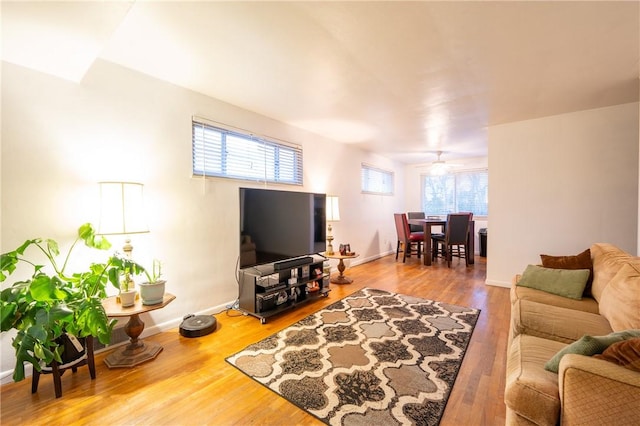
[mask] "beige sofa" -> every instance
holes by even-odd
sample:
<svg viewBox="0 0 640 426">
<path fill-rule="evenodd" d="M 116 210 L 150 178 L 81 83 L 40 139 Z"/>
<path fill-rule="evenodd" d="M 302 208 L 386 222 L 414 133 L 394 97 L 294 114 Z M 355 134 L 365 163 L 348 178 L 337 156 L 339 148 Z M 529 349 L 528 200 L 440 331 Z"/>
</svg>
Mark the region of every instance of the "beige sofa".
<svg viewBox="0 0 640 426">
<path fill-rule="evenodd" d="M 557 375 L 543 367 L 559 351 L 584 336 L 603 336 L 623 330 L 640 329 L 640 258 L 634 257 L 610 244 L 598 243 L 590 248 L 593 268 L 591 296 L 577 300 L 518 285 L 521 276 L 515 277 L 511 292 L 511 319 L 507 361 L 505 395 L 507 425 L 640 425 L 640 372 L 591 356 L 568 354 L 561 358 Z"/>
</svg>

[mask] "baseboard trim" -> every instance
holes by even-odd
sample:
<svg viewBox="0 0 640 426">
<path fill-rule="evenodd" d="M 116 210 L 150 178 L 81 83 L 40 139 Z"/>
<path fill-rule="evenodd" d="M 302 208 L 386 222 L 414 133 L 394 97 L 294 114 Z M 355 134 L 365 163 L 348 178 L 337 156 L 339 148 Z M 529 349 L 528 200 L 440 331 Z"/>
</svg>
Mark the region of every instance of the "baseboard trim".
<svg viewBox="0 0 640 426">
<path fill-rule="evenodd" d="M 485 282 L 486 285 L 489 285 L 499 287 L 510 288 L 511 286 L 511 282 L 509 282 L 499 281 L 486 279 Z"/>
</svg>

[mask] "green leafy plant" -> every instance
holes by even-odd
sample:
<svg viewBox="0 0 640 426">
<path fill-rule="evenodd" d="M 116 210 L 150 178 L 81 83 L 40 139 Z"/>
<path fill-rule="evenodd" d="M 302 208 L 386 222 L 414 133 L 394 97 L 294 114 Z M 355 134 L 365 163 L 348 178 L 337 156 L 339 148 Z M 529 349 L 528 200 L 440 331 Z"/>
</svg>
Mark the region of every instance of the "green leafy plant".
<svg viewBox="0 0 640 426">
<path fill-rule="evenodd" d="M 16 382 L 25 378 L 24 363 L 29 362 L 40 371 L 42 362 L 49 364 L 54 360 L 60 363 L 63 348 L 57 341 L 63 333 L 69 333 L 78 337 L 95 336 L 102 344 L 108 344 L 115 320 L 109 320 L 101 302 L 106 296 L 106 287 L 110 281 L 116 288 L 120 288 L 119 277 L 122 271 L 128 269 L 137 273 L 143 272 L 144 268 L 118 255 L 110 256 L 107 262 L 102 264 L 93 263 L 83 272 L 68 274 L 66 268 L 72 251 L 81 240 L 91 249 L 106 250 L 112 246 L 104 237 L 97 236 L 92 225 L 87 223 L 79 227 L 77 237 L 60 265 L 58 261 L 60 254 L 58 245 L 55 240 L 38 238 L 28 240 L 16 249 L 0 255 L 0 282 L 4 282 L 17 268 L 20 263 L 32 266 L 34 272 L 29 279 L 15 282 L 0 293 L 0 324 L 2 332 L 16 329 L 17 333 L 12 343 L 16 353 L 16 363 L 13 378 Z M 26 256 L 29 250 L 42 252 L 48 261 L 48 269 Z"/>
<path fill-rule="evenodd" d="M 157 259 L 154 259 L 153 262 L 152 266 L 152 270 L 150 271 L 146 269 L 144 271 L 149 283 L 153 283 L 158 282 L 160 278 L 162 275 L 162 266 L 161 262 Z"/>
<path fill-rule="evenodd" d="M 130 290 L 134 283 L 132 277 L 143 273 L 148 274 L 144 267 L 116 252 L 109 260 L 107 268 L 108 279 L 114 287 L 121 291 L 125 292 Z"/>
</svg>

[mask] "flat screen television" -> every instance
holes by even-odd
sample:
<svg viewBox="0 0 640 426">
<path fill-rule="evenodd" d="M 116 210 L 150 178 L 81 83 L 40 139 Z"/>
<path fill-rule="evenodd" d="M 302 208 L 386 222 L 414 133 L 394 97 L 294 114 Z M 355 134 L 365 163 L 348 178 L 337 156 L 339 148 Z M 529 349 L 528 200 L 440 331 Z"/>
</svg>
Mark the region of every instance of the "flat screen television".
<svg viewBox="0 0 640 426">
<path fill-rule="evenodd" d="M 250 188 L 239 188 L 240 210 L 240 258 L 239 267 L 242 268 L 294 258 L 322 252 L 326 250 L 326 194 Z"/>
</svg>

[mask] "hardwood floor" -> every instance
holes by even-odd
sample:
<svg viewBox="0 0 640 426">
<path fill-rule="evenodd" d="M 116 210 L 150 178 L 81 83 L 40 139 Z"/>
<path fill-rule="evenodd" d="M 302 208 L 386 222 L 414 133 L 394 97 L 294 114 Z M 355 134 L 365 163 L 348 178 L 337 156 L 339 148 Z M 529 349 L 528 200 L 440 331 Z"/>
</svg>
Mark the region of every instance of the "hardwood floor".
<svg viewBox="0 0 640 426">
<path fill-rule="evenodd" d="M 406 265 L 388 256 L 378 260 L 347 269 L 344 273 L 355 280 L 353 284 L 343 286 L 333 285 L 329 297 L 272 318 L 264 326 L 254 317 L 240 315 L 235 311 L 218 314 L 218 330 L 210 335 L 197 338 L 184 338 L 174 329 L 147 338 L 164 346 L 157 359 L 129 369 L 108 369 L 103 360 L 109 351 L 96 355 L 97 379 L 92 381 L 86 367 L 81 367 L 75 375 L 68 371 L 62 378 L 63 397 L 56 400 L 50 374 L 41 376 L 38 393 L 31 395 L 31 378 L 18 382 L 1 386 L 1 425 L 66 425 L 81 424 L 104 425 L 144 424 L 163 425 L 303 425 L 321 424 L 318 420 L 249 378 L 224 361 L 226 357 L 339 299 L 363 287 L 372 287 L 480 309 L 481 314 L 443 416 L 441 425 L 504 425 L 505 416 L 503 398 L 506 347 L 509 317 L 509 290 L 485 285 L 486 263 L 484 258 L 476 257 L 476 264 L 468 268 L 456 258 L 450 270 L 441 259 L 428 268 L 415 258 L 407 259 Z"/>
</svg>

